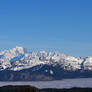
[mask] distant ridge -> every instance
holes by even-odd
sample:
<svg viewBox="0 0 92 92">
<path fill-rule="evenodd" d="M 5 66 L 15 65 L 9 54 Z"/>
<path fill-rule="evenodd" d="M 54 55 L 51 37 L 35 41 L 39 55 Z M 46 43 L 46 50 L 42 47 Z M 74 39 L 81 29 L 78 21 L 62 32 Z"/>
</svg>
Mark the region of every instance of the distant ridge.
<svg viewBox="0 0 92 92">
<path fill-rule="evenodd" d="M 0 52 L 0 79 L 1 81 L 8 80 L 25 80 L 56 80 L 64 78 L 69 78 L 86 77 L 92 77 L 91 75 L 92 71 L 92 59 L 91 55 L 89 58 L 89 56 L 85 58 L 79 57 L 75 57 L 67 55 L 63 53 L 58 52 L 60 51 L 52 52 L 41 51 L 37 52 L 30 52 L 26 49 L 22 47 L 16 46 L 16 48 L 13 48 L 9 50 L 5 50 Z M 1 77 L 4 76 L 3 78 Z"/>
<path fill-rule="evenodd" d="M 61 66 L 64 70 L 68 70 L 75 71 L 80 69 L 85 70 L 92 70 L 92 57 L 80 58 L 82 57 L 75 58 L 77 57 L 69 56 L 68 55 L 58 52 L 59 51 L 53 52 L 48 52 L 44 51 L 36 52 L 28 52 L 27 49 L 26 49 L 22 47 L 16 46 L 17 47 L 9 50 L 5 50 L 0 52 L 0 70 L 10 69 L 11 70 L 17 71 L 28 68 L 31 68 L 37 65 L 42 65 L 46 64 L 50 65 L 51 64 L 56 65 L 56 63 L 60 65 L 61 65 Z"/>
</svg>

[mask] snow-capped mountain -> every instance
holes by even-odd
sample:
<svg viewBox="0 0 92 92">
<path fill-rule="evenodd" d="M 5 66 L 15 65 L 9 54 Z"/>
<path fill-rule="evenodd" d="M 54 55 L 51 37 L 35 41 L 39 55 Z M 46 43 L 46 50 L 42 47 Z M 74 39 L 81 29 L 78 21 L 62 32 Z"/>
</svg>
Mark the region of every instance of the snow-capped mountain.
<svg viewBox="0 0 92 92">
<path fill-rule="evenodd" d="M 19 71 L 19 70 L 31 68 L 35 66 L 42 65 L 54 65 L 52 66 L 61 65 L 59 66 L 65 70 L 71 71 L 82 70 L 92 70 L 92 57 L 80 58 L 79 56 L 78 58 L 76 57 L 66 55 L 57 51 L 53 53 L 54 52 L 51 52 L 47 53 L 46 51 L 42 51 L 38 52 L 39 53 L 33 52 L 29 53 L 27 50 L 22 47 L 15 46 L 17 47 L 9 50 L 5 50 L 0 52 L 0 71 L 8 69 L 7 70 Z"/>
</svg>

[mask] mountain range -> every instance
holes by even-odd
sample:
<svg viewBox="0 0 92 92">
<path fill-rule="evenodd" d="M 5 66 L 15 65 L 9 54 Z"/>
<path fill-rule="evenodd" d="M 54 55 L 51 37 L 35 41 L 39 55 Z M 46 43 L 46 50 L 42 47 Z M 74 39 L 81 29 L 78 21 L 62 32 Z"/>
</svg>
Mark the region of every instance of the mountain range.
<svg viewBox="0 0 92 92">
<path fill-rule="evenodd" d="M 0 81 L 19 81 L 38 80 L 58 80 L 64 78 L 69 78 L 86 77 L 92 77 L 92 56 L 88 56 L 83 58 L 84 57 L 75 57 L 67 55 L 58 51 L 54 52 L 38 51 L 40 52 L 28 52 L 28 50 L 22 47 L 16 46 L 16 48 L 13 48 L 9 50 L 0 51 Z"/>
</svg>

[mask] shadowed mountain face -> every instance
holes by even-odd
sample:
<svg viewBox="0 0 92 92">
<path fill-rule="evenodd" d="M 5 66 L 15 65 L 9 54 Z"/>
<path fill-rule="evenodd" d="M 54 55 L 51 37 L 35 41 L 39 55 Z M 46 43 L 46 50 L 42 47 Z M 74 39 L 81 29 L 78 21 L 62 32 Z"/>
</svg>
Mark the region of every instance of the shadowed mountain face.
<svg viewBox="0 0 92 92">
<path fill-rule="evenodd" d="M 27 50 L 22 47 L 20 47 L 16 46 L 18 47 L 9 50 L 1 51 L 0 54 L 0 81 L 34 81 L 39 80 L 37 81 L 50 80 L 60 80 L 64 78 L 80 78 L 92 77 L 92 57 L 87 57 L 85 58 L 69 56 L 59 52 L 53 52 L 55 53 L 49 52 L 41 51 L 37 53 L 33 52 L 29 53 Z"/>
<path fill-rule="evenodd" d="M 12 71 L 8 70 L 0 71 L 0 81 L 45 81 L 50 80 L 48 81 L 53 80 L 61 80 L 67 78 L 85 78 L 92 77 L 92 71 L 84 71 L 80 70 L 76 71 L 67 71 L 60 67 L 60 65 L 55 66 L 51 65 L 38 65 L 40 66 L 31 67 L 33 68 L 26 69 L 19 71 Z"/>
<path fill-rule="evenodd" d="M 0 92 L 92 92 L 92 88 L 78 88 L 64 89 L 53 89 L 55 88 L 51 89 L 39 89 L 34 87 L 26 86 L 3 86 L 5 87 L 0 87 Z"/>
</svg>

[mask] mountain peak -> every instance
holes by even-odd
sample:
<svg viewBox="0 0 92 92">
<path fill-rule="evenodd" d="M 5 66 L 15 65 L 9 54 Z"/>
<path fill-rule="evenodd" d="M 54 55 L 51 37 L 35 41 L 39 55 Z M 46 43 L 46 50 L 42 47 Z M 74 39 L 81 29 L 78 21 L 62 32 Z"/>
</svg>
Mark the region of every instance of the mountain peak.
<svg viewBox="0 0 92 92">
<path fill-rule="evenodd" d="M 92 70 L 92 58 L 88 57 L 86 59 L 84 58 L 78 58 L 71 56 L 69 56 L 58 51 L 54 52 L 55 53 L 49 52 L 49 53 L 45 51 L 41 51 L 37 53 L 34 52 L 30 53 L 26 51 L 28 50 L 24 48 L 19 46 L 16 46 L 15 48 L 8 50 L 7 50 L 0 52 L 0 69 L 3 69 L 1 68 L 5 69 L 10 68 L 12 70 L 21 70 L 26 68 L 30 68 L 36 66 L 36 65 L 49 64 L 53 64 L 53 65 L 57 64 L 59 65 L 66 70 L 73 70 L 84 69 L 88 70 L 86 69 L 90 70 L 88 69 Z"/>
<path fill-rule="evenodd" d="M 17 46 L 15 47 L 18 49 L 23 49 L 25 47 Z"/>
<path fill-rule="evenodd" d="M 23 48 L 25 47 L 15 46 L 17 47 L 13 49 L 16 49 L 19 53 L 23 54 L 27 52 L 27 49 Z"/>
</svg>

